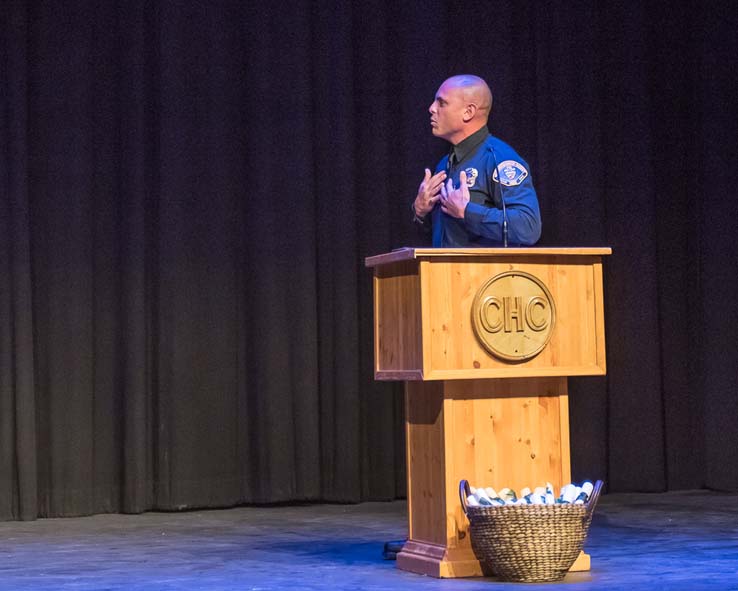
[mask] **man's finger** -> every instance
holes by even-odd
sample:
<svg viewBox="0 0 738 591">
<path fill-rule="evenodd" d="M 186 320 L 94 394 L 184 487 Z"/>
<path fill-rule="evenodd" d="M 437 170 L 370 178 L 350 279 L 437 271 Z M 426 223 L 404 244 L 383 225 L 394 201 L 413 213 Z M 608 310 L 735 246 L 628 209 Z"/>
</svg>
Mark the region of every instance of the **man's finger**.
<svg viewBox="0 0 738 591">
<path fill-rule="evenodd" d="M 462 196 L 466 199 L 468 199 L 470 194 L 469 193 L 469 188 L 467 182 L 466 174 L 463 170 L 460 175 L 460 187 Z"/>
<path fill-rule="evenodd" d="M 430 186 L 432 191 L 434 192 L 438 190 L 438 186 L 443 184 L 443 182 L 447 174 L 443 171 L 433 176 L 430 180 Z"/>
<path fill-rule="evenodd" d="M 429 190 L 433 193 L 434 193 L 438 192 L 443 185 L 443 181 L 438 181 L 436 182 L 432 182 L 429 187 Z"/>
</svg>

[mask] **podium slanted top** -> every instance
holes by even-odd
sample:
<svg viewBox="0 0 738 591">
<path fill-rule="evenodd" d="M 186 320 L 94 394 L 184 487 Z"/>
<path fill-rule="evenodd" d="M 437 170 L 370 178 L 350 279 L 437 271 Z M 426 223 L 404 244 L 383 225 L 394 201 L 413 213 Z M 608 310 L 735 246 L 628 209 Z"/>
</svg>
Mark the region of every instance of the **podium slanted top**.
<svg viewBox="0 0 738 591">
<path fill-rule="evenodd" d="M 532 255 L 537 256 L 601 256 L 610 255 L 613 250 L 609 247 L 535 247 L 481 248 L 456 248 L 402 247 L 386 253 L 365 257 L 365 267 L 373 267 L 394 262 L 430 257 L 456 257 L 460 258 L 469 257 L 496 256 L 513 256 L 517 255 L 526 256 Z"/>
</svg>

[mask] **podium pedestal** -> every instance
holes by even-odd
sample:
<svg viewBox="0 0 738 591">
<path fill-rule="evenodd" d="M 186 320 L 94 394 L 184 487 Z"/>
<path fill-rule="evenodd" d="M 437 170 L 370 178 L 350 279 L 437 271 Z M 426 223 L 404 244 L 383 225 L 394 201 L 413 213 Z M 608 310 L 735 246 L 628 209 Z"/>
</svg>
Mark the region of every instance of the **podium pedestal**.
<svg viewBox="0 0 738 591">
<path fill-rule="evenodd" d="M 480 484 L 504 483 L 514 489 L 550 482 L 557 488 L 570 481 L 568 401 L 566 377 L 418 382 L 407 382 L 405 396 L 408 485 L 409 541 L 397 558 L 399 568 L 441 577 L 480 576 L 481 570 L 471 548 L 467 521 L 459 502 L 458 491 L 461 478 Z"/>
</svg>

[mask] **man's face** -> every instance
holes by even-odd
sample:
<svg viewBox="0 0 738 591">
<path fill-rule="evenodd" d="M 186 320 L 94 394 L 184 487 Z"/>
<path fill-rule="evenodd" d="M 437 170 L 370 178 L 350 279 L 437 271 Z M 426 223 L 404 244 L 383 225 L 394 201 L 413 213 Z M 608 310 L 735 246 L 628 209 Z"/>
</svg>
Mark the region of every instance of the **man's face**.
<svg viewBox="0 0 738 591">
<path fill-rule="evenodd" d="M 441 85 L 436 94 L 435 99 L 428 109 L 431 116 L 431 125 L 433 134 L 437 137 L 445 139 L 453 143 L 454 138 L 460 135 L 463 131 L 463 127 L 464 121 L 463 117 L 466 106 L 462 89 L 446 82 Z"/>
</svg>

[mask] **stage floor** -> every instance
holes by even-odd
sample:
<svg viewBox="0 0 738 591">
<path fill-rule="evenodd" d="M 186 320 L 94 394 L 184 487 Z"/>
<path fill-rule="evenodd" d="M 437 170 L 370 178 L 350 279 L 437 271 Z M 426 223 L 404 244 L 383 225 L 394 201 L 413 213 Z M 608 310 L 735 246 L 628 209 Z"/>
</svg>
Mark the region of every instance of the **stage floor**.
<svg viewBox="0 0 738 591">
<path fill-rule="evenodd" d="M 586 549 L 592 556 L 592 571 L 569 574 L 561 584 L 510 584 L 482 578 L 439 580 L 399 571 L 393 561 L 382 560 L 383 543 L 405 537 L 405 502 L 277 507 L 252 507 L 179 513 L 149 513 L 141 515 L 102 515 L 89 517 L 0 523 L 0 589 L 45 591 L 136 590 L 158 591 L 181 590 L 259 591 L 274 590 L 437 590 L 472 591 L 496 589 L 550 589 L 561 586 L 575 590 L 738 590 L 738 495 L 697 491 L 661 494 L 616 494 L 603 496 L 595 514 Z"/>
</svg>

